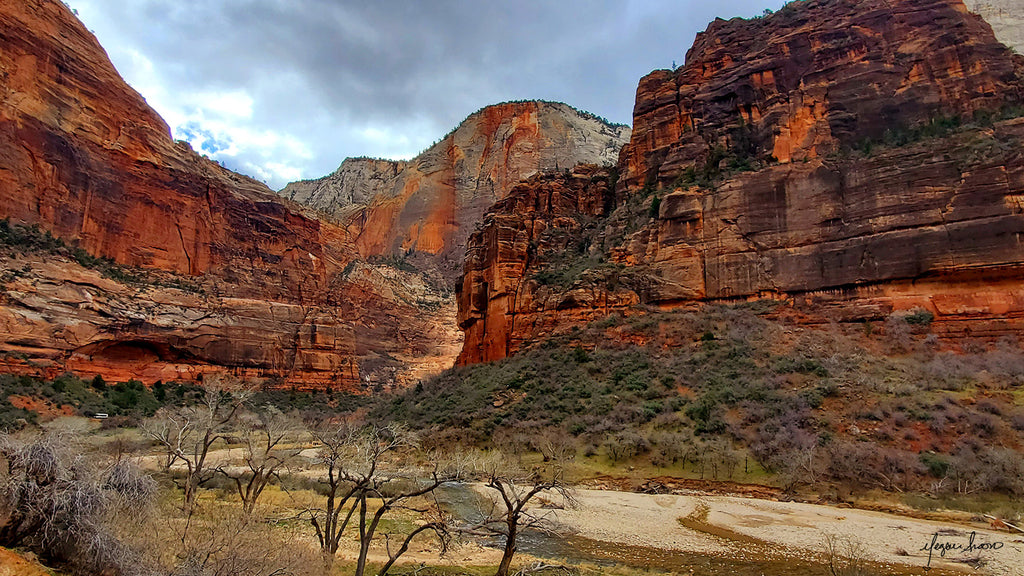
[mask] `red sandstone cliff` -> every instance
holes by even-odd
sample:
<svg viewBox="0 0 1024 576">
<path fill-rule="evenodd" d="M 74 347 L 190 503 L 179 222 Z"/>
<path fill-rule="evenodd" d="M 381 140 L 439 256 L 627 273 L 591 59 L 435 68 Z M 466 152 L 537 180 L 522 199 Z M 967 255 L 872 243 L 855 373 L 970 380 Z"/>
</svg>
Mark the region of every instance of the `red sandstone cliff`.
<svg viewBox="0 0 1024 576">
<path fill-rule="evenodd" d="M 841 320 L 885 317 L 891 310 L 924 307 L 937 315 L 936 332 L 981 335 L 1024 331 L 1024 121 L 1018 117 L 1022 85 L 1017 60 L 961 2 L 946 0 L 811 0 L 795 3 L 768 19 L 716 21 L 698 38 L 682 69 L 652 73 L 639 84 L 632 139 L 621 153 L 617 208 L 595 224 L 591 212 L 539 207 L 518 217 L 511 198 L 496 206 L 484 232 L 473 237 L 460 296 L 460 324 L 468 335 L 460 363 L 498 359 L 526 344 L 614 311 L 641 312 L 634 304 L 674 306 L 693 302 L 767 297 L 787 299 Z M 571 243 L 545 254 L 546 233 L 530 237 L 535 255 L 519 239 L 539 221 L 580 230 L 586 246 L 576 246 L 573 262 L 554 261 Z M 536 183 L 515 191 L 525 202 L 540 193 Z M 569 180 L 544 186 L 572 186 Z"/>
<path fill-rule="evenodd" d="M 695 41 L 682 68 L 657 71 L 640 80 L 634 112 L 634 132 L 620 159 L 624 185 L 635 188 L 648 184 L 670 185 L 686 167 L 705 163 L 716 146 L 754 160 L 791 162 L 824 156 L 842 146 L 880 137 L 889 129 L 925 122 L 939 116 L 970 116 L 978 109 L 998 109 L 1004 102 L 1020 100 L 1020 85 L 1012 53 L 993 36 L 990 26 L 955 0 L 902 0 L 894 1 L 810 0 L 791 4 L 771 17 L 748 21 L 715 21 Z"/>
<path fill-rule="evenodd" d="M 489 206 L 504 197 L 520 181 L 539 172 L 567 170 L 580 163 L 613 164 L 629 136 L 629 127 L 614 125 L 560 103 L 531 101 L 491 105 L 471 115 L 443 139 L 409 162 L 356 159 L 346 160 L 335 173 L 323 179 L 290 184 L 280 194 L 331 215 L 349 230 L 362 257 L 415 253 L 417 260 L 431 267 L 437 266 L 448 279 L 455 279 L 461 271 L 466 240 Z"/>
<path fill-rule="evenodd" d="M 17 265 L 33 271 L 6 285 L 0 304 L 0 350 L 29 360 L 20 367 L 41 366 L 52 371 L 71 366 L 83 373 L 100 373 L 118 379 L 135 371 L 165 378 L 194 375 L 211 367 L 264 376 L 280 376 L 295 384 L 353 386 L 370 377 L 359 365 L 383 357 L 404 356 L 412 367 L 449 354 L 450 338 L 439 344 L 431 327 L 452 311 L 428 312 L 394 294 L 395 279 L 375 278 L 372 271 L 357 277 L 348 265 L 357 252 L 346 229 L 317 220 L 309 210 L 285 201 L 258 182 L 226 170 L 172 140 L 165 122 L 120 78 L 95 39 L 60 1 L 54 0 L 2 0 L 0 12 L 0 218 L 38 226 L 92 254 L 108 257 L 119 263 L 190 277 L 203 289 L 199 297 L 171 289 L 141 288 L 96 280 L 67 261 L 54 267 L 11 253 L 4 257 L 5 269 Z"/>
</svg>

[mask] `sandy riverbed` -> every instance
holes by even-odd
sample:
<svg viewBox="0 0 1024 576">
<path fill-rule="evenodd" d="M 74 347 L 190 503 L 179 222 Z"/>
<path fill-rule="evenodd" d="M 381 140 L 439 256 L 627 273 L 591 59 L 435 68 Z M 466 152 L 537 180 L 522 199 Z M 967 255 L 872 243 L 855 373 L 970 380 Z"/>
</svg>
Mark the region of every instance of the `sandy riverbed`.
<svg viewBox="0 0 1024 576">
<path fill-rule="evenodd" d="M 820 555 L 824 534 L 833 534 L 858 544 L 866 557 L 874 561 L 922 568 L 928 563 L 928 552 L 920 550 L 931 542 L 934 534 L 939 533 L 937 542 L 967 545 L 973 528 L 876 512 L 808 504 L 721 496 L 685 495 L 651 495 L 608 491 L 580 490 L 577 497 L 580 505 L 577 509 L 553 511 L 553 519 L 582 537 L 599 541 L 715 555 L 741 556 L 757 546 L 791 557 L 812 558 Z M 974 543 L 1002 543 L 1002 548 L 971 553 L 970 557 L 978 557 L 987 562 L 979 573 L 1003 576 L 1024 575 L 1024 535 L 978 529 Z M 966 568 L 963 564 L 951 563 L 949 558 L 961 558 L 963 554 L 949 553 L 942 559 L 936 549 L 931 565 L 947 568 Z"/>
</svg>

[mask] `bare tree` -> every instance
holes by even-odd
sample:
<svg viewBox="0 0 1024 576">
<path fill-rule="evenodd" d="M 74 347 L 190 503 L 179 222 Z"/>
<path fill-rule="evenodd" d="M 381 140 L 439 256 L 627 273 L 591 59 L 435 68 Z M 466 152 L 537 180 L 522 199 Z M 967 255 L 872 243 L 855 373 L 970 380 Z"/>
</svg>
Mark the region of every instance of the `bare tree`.
<svg viewBox="0 0 1024 576">
<path fill-rule="evenodd" d="M 511 564 L 517 549 L 519 535 L 526 530 L 554 530 L 554 524 L 549 514 L 538 512 L 533 501 L 539 495 L 545 493 L 555 494 L 561 498 L 563 506 L 575 504 L 573 492 L 564 479 L 564 472 L 560 465 L 552 466 L 546 473 L 536 470 L 529 472 L 509 464 L 507 459 L 500 455 L 483 465 L 487 488 L 494 491 L 494 498 L 490 499 L 481 519 L 463 530 L 470 534 L 498 535 L 504 538 L 504 552 L 495 576 L 508 576 Z"/>
<path fill-rule="evenodd" d="M 548 427 L 534 436 L 532 440 L 532 444 L 537 451 L 542 455 L 544 462 L 549 462 L 553 461 L 562 462 L 573 460 L 575 457 L 577 448 L 575 438 L 562 429 L 553 427 Z"/>
<path fill-rule="evenodd" d="M 401 538 L 401 544 L 392 551 L 389 535 L 387 539 L 388 559 L 377 575 L 385 575 L 418 535 L 429 530 L 441 540 L 443 552 L 448 542 L 447 524 L 435 503 L 426 509 L 410 508 L 411 501 L 431 493 L 454 476 L 437 465 L 431 470 L 418 470 L 405 459 L 417 446 L 416 437 L 398 425 L 361 427 L 348 422 L 328 422 L 311 425 L 309 432 L 320 445 L 318 463 L 326 468 L 326 476 L 322 481 L 326 499 L 322 508 L 306 510 L 320 546 L 325 569 L 329 572 L 339 548 L 342 536 L 355 519 L 359 546 L 355 576 L 364 576 L 371 544 L 385 515 L 395 509 L 408 509 L 429 514 L 429 520 Z"/>
<path fill-rule="evenodd" d="M 173 409 L 161 408 L 151 420 L 144 423 L 142 429 L 154 440 L 163 446 L 166 454 L 165 464 L 168 468 L 180 459 L 187 470 L 183 486 L 185 510 L 190 510 L 194 504 L 199 486 L 210 479 L 215 474 L 215 468 L 208 467 L 207 462 L 211 446 L 228 432 L 249 393 L 236 382 L 225 378 L 214 376 L 204 380 L 204 394 L 199 404 Z"/>
<path fill-rule="evenodd" d="M 260 496 L 273 479 L 279 477 L 279 472 L 301 452 L 301 448 L 289 447 L 284 444 L 287 438 L 296 436 L 300 426 L 290 417 L 270 404 L 252 412 L 244 412 L 239 417 L 238 433 L 243 443 L 241 466 L 225 463 L 218 466 L 217 470 L 235 483 L 236 489 L 242 502 L 244 515 L 252 513 Z"/>
</svg>

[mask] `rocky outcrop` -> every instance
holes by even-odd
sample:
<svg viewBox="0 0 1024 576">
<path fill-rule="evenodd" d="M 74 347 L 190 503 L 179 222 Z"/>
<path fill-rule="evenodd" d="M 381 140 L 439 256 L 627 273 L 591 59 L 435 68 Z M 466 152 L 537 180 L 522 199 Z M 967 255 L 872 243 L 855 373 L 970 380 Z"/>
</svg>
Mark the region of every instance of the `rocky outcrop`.
<svg viewBox="0 0 1024 576">
<path fill-rule="evenodd" d="M 1024 6 L 1017 0 L 965 0 L 965 5 L 973 12 L 983 17 L 992 27 L 997 39 L 1013 49 L 1019 54 L 1024 54 Z"/>
<path fill-rule="evenodd" d="M 773 17 L 752 21 L 715 22 L 700 36 L 681 70 L 655 72 L 640 82 L 632 142 L 623 150 L 614 211 L 596 221 L 588 210 L 521 208 L 546 188 L 572 187 L 572 180 L 519 188 L 487 217 L 484 230 L 472 238 L 460 299 L 460 320 L 467 337 L 460 363 L 498 359 L 527 344 L 613 312 L 642 315 L 645 306 L 672 307 L 707 302 L 769 298 L 787 301 L 831 321 L 882 320 L 896 311 L 922 307 L 934 315 L 933 331 L 949 337 L 1024 334 L 1024 122 L 1019 105 L 1021 88 L 1012 54 L 995 40 L 988 26 L 956 1 L 811 1 L 794 3 Z M 545 252 L 554 222 L 589 240 L 568 263 L 553 262 L 553 255 L 573 253 L 570 243 Z M 545 222 L 539 235 L 528 232 Z"/>
<path fill-rule="evenodd" d="M 492 105 L 471 115 L 441 141 L 407 163 L 347 159 L 337 172 L 321 180 L 290 184 L 280 194 L 327 213 L 348 228 L 362 257 L 419 254 L 421 263 L 437 268 L 451 281 L 460 273 L 467 238 L 488 207 L 505 196 L 517 182 L 540 172 L 567 170 L 580 163 L 613 164 L 629 136 L 629 127 L 614 125 L 560 103 L 530 101 Z"/>
<path fill-rule="evenodd" d="M 567 253 L 582 259 L 589 246 L 580 249 L 579 242 L 586 238 L 584 219 L 605 216 L 614 202 L 614 184 L 610 171 L 582 165 L 567 174 L 538 175 L 514 187 L 508 196 L 491 208 L 481 226 L 470 237 L 463 278 L 458 288 L 459 326 L 467 336 L 458 363 L 469 364 L 503 358 L 518 349 L 524 336 L 531 338 L 539 336 L 537 321 L 569 324 L 582 319 L 567 308 L 581 309 L 583 314 L 607 314 L 609 310 L 637 303 L 635 296 L 624 299 L 600 286 L 565 292 L 543 284 L 534 274 L 557 263 Z"/>
<path fill-rule="evenodd" d="M 404 355 L 414 369 L 420 359 L 429 364 L 449 344 L 417 339 L 433 337 L 421 322 L 432 316 L 393 290 L 393 282 L 352 276 L 356 247 L 345 228 L 319 221 L 312 211 L 284 200 L 258 182 L 223 169 L 170 137 L 168 127 L 140 96 L 123 82 L 95 39 L 60 1 L 21 0 L 0 5 L 0 218 L 38 226 L 89 253 L 164 274 L 174 274 L 202 287 L 202 297 L 159 289 L 114 285 L 85 277 L 67 260 L 5 287 L 0 322 L 0 349 L 16 364 L 99 373 L 118 379 L 128 374 L 185 377 L 211 369 L 244 371 L 304 387 L 333 382 L 350 387 L 368 381 L 361 365 Z M 5 269 L 22 264 L 17 248 L 5 257 Z M 429 307 L 453 310 L 450 299 Z M 393 334 L 406 334 L 406 341 L 394 340 Z"/>
<path fill-rule="evenodd" d="M 282 196 L 343 221 L 368 205 L 377 197 L 390 197 L 398 184 L 400 175 L 408 168 L 409 162 L 364 158 L 347 158 L 336 171 L 324 178 L 300 181 L 291 183 L 280 192 Z"/>
<path fill-rule="evenodd" d="M 242 292 L 226 291 L 210 278 L 182 281 L 180 277 L 152 272 L 132 282 L 118 281 L 66 258 L 10 252 L 0 258 L 0 269 L 9 270 L 0 299 L 0 337 L 6 354 L 0 365 L 5 371 L 55 376 L 67 370 L 87 376 L 100 374 L 110 381 L 194 381 L 206 374 L 227 371 L 243 379 L 265 380 L 276 385 L 353 391 L 401 386 L 449 367 L 460 342 L 454 326 L 454 306 L 410 275 L 387 268 L 357 264 L 335 281 L 336 298 L 313 305 L 301 301 L 271 300 Z"/>
<path fill-rule="evenodd" d="M 638 88 L 632 137 L 621 156 L 622 186 L 635 189 L 645 185 L 670 186 L 688 167 L 722 163 L 726 152 L 735 163 L 786 163 L 820 157 L 865 140 L 881 139 L 888 130 L 917 125 L 941 117 L 971 117 L 975 111 L 998 109 L 1008 101 L 1019 101 L 1020 89 L 1013 55 L 993 37 L 990 27 L 955 0 L 809 0 L 791 3 L 771 17 L 753 20 L 717 20 L 698 36 L 682 68 L 657 71 L 642 79 Z"/>
</svg>

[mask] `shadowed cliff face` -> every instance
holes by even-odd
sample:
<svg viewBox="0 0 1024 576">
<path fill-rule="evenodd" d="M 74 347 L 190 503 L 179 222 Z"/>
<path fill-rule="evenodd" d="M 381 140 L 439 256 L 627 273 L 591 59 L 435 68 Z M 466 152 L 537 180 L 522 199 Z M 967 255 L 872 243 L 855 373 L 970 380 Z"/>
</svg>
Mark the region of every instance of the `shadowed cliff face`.
<svg viewBox="0 0 1024 576">
<path fill-rule="evenodd" d="M 1014 56 L 994 38 L 990 28 L 958 2 L 922 0 L 809 2 L 796 2 L 768 19 L 714 23 L 697 40 L 683 69 L 655 72 L 640 82 L 631 143 L 622 152 L 615 207 L 596 220 L 592 212 L 529 201 L 549 188 L 572 187 L 572 179 L 527 183 L 487 215 L 483 232 L 472 236 L 460 300 L 460 324 L 468 335 L 460 363 L 493 360 L 549 336 L 612 313 L 641 314 L 643 305 L 670 307 L 699 302 L 775 297 L 837 321 L 883 319 L 893 311 L 922 307 L 935 315 L 934 332 L 946 336 L 990 336 L 1024 331 L 1024 154 L 1024 124 L 1019 106 L 1021 89 Z M 587 242 L 562 239 L 551 230 L 576 228 Z M 534 209 L 509 209 L 521 200 Z"/>
<path fill-rule="evenodd" d="M 94 38 L 60 1 L 21 0 L 0 5 L 0 218 L 38 226 L 91 254 L 107 257 L 119 263 L 187 277 L 201 288 L 200 296 L 185 296 L 175 289 L 104 284 L 84 279 L 72 263 L 38 270 L 16 250 L 4 255 L 5 270 L 16 264 L 35 271 L 5 285 L 0 311 L 0 347 L 50 371 L 73 367 L 82 374 L 99 373 L 118 379 L 133 373 L 188 377 L 212 369 L 279 378 L 298 385 L 334 384 L 337 389 L 365 384 L 369 376 L 359 365 L 382 356 L 406 355 L 412 370 L 422 357 L 432 357 L 452 341 L 420 345 L 417 339 L 430 337 L 422 324 L 434 315 L 395 295 L 393 280 L 352 275 L 356 246 L 344 228 L 319 221 L 310 210 L 284 200 L 258 182 L 226 170 L 171 139 L 167 126 L 139 95 L 123 82 Z M 453 304 L 447 299 L 439 307 L 453 314 Z M 406 334 L 411 340 L 399 341 L 394 334 Z"/>
<path fill-rule="evenodd" d="M 629 136 L 629 127 L 612 125 L 563 104 L 543 102 L 523 102 L 494 105 L 473 114 L 442 140 L 409 162 L 356 159 L 347 159 L 335 173 L 320 180 L 291 183 L 280 194 L 329 214 L 349 230 L 362 257 L 417 253 L 417 260 L 430 267 L 437 266 L 445 278 L 453 281 L 461 271 L 467 237 L 490 205 L 504 197 L 516 183 L 539 172 L 568 170 L 579 163 L 613 164 Z"/>
<path fill-rule="evenodd" d="M 604 216 L 614 201 L 614 183 L 609 170 L 580 165 L 569 174 L 538 175 L 517 185 L 506 198 L 491 208 L 482 225 L 470 236 L 464 276 L 459 287 L 459 324 L 467 337 L 458 363 L 467 364 L 503 358 L 518 348 L 520 338 L 542 336 L 533 324 L 536 311 L 547 315 L 550 324 L 579 322 L 637 302 L 636 294 L 619 294 L 595 284 L 568 295 L 541 284 L 533 275 L 559 261 L 561 256 L 568 253 L 583 259 L 588 246 L 576 252 L 581 240 L 587 240 L 587 225 Z"/>
</svg>

